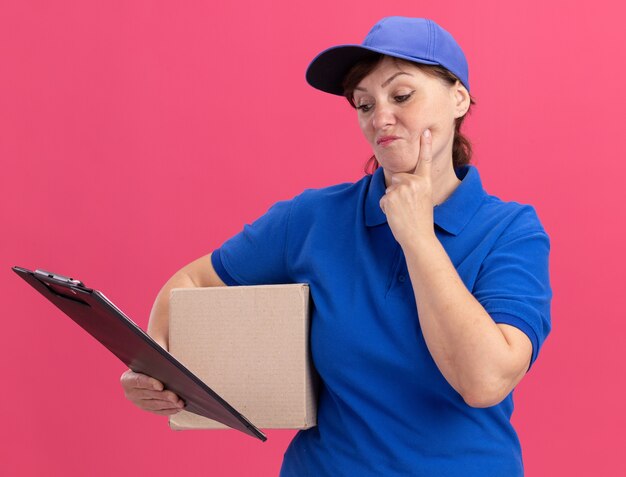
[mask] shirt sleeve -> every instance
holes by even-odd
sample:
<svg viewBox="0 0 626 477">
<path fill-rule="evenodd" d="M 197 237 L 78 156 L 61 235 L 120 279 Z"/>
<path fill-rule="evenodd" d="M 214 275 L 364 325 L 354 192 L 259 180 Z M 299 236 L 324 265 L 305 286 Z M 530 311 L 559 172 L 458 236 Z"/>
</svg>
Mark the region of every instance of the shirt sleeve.
<svg viewBox="0 0 626 477">
<path fill-rule="evenodd" d="M 240 285 L 279 284 L 291 283 L 290 275 L 285 258 L 287 253 L 289 223 L 294 199 L 277 202 L 269 208 L 267 212 L 252 223 L 244 225 L 243 230 L 223 243 L 220 248 L 213 251 L 211 258 L 212 264 L 218 276 L 229 286 Z"/>
<path fill-rule="evenodd" d="M 481 265 L 474 289 L 473 294 L 496 323 L 505 323 L 516 327 L 529 336 L 533 349 L 529 370 L 536 359 L 540 349 L 551 329 L 550 307 L 552 295 L 549 277 L 549 262 L 550 240 L 532 209 L 536 224 L 533 228 L 526 226 L 516 232 L 503 234 Z"/>
</svg>

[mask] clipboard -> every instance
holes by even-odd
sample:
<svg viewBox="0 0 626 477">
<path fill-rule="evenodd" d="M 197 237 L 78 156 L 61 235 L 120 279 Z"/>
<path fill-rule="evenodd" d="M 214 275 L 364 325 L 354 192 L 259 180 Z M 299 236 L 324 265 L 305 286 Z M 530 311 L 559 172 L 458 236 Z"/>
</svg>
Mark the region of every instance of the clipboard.
<svg viewBox="0 0 626 477">
<path fill-rule="evenodd" d="M 28 283 L 49 300 L 75 322 L 107 348 L 134 372 L 146 374 L 162 382 L 165 388 L 177 394 L 185 403 L 184 410 L 218 421 L 232 428 L 259 439 L 264 442 L 268 439 L 262 432 L 149 336 L 98 290 L 86 287 L 81 281 L 39 269 L 32 271 L 15 265 L 12 269 Z"/>
</svg>

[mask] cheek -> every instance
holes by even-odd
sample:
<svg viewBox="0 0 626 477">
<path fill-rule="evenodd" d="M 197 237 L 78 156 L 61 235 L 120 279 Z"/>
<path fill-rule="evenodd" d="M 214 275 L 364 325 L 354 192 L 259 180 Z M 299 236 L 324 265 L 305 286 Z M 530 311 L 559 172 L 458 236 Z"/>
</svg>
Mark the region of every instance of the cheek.
<svg viewBox="0 0 626 477">
<path fill-rule="evenodd" d="M 454 117 L 450 115 L 449 111 L 443 108 L 433 108 L 433 109 L 430 115 L 432 125 L 431 128 L 433 131 L 437 131 L 441 135 L 445 135 L 454 132 Z"/>
<path fill-rule="evenodd" d="M 425 129 L 429 129 L 433 138 L 433 144 L 439 140 L 443 136 L 447 135 L 450 131 L 448 127 L 444 126 L 442 119 L 437 113 L 436 111 L 428 111 L 412 122 L 409 129 L 412 137 L 412 142 L 417 142 L 418 144 L 421 140 L 421 135 Z"/>
<path fill-rule="evenodd" d="M 374 134 L 372 126 L 370 121 L 359 118 L 358 124 L 363 134 L 367 139 L 371 141 L 373 137 Z"/>
<path fill-rule="evenodd" d="M 426 119 L 426 120 L 423 119 L 419 121 L 414 121 L 410 128 L 411 142 L 419 144 L 421 139 L 421 135 L 426 128 L 429 128 L 434 135 L 437 129 L 436 125 Z"/>
<path fill-rule="evenodd" d="M 419 111 L 413 113 L 407 116 L 405 123 L 405 126 L 410 136 L 412 141 L 419 141 L 421 133 L 427 128 L 430 128 L 432 133 L 438 128 L 437 119 L 428 108 L 420 108 Z"/>
</svg>

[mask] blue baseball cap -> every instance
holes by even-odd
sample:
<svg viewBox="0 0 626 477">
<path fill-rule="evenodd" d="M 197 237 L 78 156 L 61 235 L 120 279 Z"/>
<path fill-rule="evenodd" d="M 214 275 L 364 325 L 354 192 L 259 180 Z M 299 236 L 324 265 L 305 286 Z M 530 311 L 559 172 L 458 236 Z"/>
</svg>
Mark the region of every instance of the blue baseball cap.
<svg viewBox="0 0 626 477">
<path fill-rule="evenodd" d="M 413 62 L 429 65 L 440 65 L 454 74 L 469 91 L 468 64 L 465 56 L 461 48 L 449 32 L 430 19 L 390 16 L 380 20 L 372 27 L 361 45 L 350 44 L 331 47 L 318 54 L 310 63 L 306 72 L 306 80 L 311 86 L 322 91 L 343 96 L 342 82 L 351 67 L 359 61 L 374 54 L 379 53 Z"/>
</svg>

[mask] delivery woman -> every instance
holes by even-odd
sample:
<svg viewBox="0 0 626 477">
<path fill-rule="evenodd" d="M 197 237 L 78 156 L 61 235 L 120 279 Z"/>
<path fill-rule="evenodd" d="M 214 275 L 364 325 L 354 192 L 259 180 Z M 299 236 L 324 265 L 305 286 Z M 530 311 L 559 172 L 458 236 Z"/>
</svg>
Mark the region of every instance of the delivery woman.
<svg viewBox="0 0 626 477">
<path fill-rule="evenodd" d="M 520 443 L 510 421 L 513 408 L 513 390 L 534 362 L 550 328 L 549 239 L 532 206 L 500 200 L 484 191 L 477 168 L 469 164 L 472 149 L 459 128 L 472 103 L 466 56 L 450 34 L 430 19 L 387 17 L 375 24 L 361 45 L 342 45 L 324 50 L 310 64 L 305 78 L 314 88 L 345 97 L 356 110 L 359 126 L 374 152 L 375 170 L 357 182 L 306 190 L 290 200 L 276 202 L 266 213 L 209 255 L 184 267 L 168 281 L 157 298 L 150 318 L 149 333 L 167 347 L 168 293 L 174 287 L 309 283 L 312 301 L 311 348 L 313 362 L 321 378 L 317 427 L 298 432 L 285 453 L 280 476 L 522 476 L 523 468 Z M 127 397 L 143 409 L 166 415 L 177 412 L 183 403 L 156 380 L 127 371 L 121 379 Z"/>
</svg>

